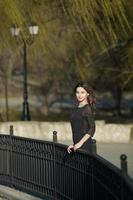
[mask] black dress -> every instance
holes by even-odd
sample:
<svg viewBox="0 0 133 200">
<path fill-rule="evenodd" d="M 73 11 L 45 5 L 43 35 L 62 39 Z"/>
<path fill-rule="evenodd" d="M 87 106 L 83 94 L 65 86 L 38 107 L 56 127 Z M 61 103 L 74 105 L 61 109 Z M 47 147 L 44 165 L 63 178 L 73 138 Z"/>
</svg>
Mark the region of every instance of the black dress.
<svg viewBox="0 0 133 200">
<path fill-rule="evenodd" d="M 80 107 L 75 108 L 71 116 L 71 121 L 70 119 L 71 124 L 73 139 L 74 144 L 78 143 L 82 138 L 85 134 L 89 134 L 91 137 L 82 145 L 81 149 L 87 151 L 91 152 L 91 150 L 92 138 L 90 138 L 94 135 L 95 129 L 95 124 L 92 110 L 89 104 L 84 105 L 86 106 Z"/>
</svg>

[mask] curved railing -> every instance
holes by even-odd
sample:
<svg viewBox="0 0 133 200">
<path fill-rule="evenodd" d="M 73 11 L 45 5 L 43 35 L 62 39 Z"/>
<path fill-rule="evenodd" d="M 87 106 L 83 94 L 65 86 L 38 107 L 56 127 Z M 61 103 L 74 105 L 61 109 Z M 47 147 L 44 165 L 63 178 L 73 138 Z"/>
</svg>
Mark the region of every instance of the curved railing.
<svg viewBox="0 0 133 200">
<path fill-rule="evenodd" d="M 0 135 L 0 184 L 7 185 L 21 190 L 32 194 L 47 200 L 89 200 L 87 199 L 95 200 L 99 199 L 116 200 L 131 200 L 133 196 L 133 183 L 129 176 L 124 173 L 118 168 L 107 161 L 98 155 L 94 153 L 91 154 L 80 151 L 78 151 L 75 153 L 68 154 L 66 150 L 66 146 L 58 143 L 39 140 L 30 139 L 11 135 Z"/>
</svg>

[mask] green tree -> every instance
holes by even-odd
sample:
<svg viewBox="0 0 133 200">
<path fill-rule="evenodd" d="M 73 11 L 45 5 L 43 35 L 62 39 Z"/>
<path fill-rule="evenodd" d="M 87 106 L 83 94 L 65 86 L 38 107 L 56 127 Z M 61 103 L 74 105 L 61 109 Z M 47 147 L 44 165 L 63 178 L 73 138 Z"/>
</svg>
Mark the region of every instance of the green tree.
<svg viewBox="0 0 133 200">
<path fill-rule="evenodd" d="M 21 59 L 21 46 L 16 45 L 10 33 L 11 24 L 15 24 L 20 27 L 22 36 L 26 42 L 28 34 L 28 26 L 31 22 L 35 22 L 39 27 L 39 33 L 32 47 L 27 47 L 28 53 L 28 82 L 29 86 L 34 87 L 44 88 L 44 85 L 50 85 L 51 89 L 55 84 L 57 88 L 67 91 L 68 81 L 72 86 L 79 80 L 88 80 L 94 85 L 102 74 L 101 86 L 104 79 L 108 85 L 112 85 L 107 77 L 111 77 L 112 81 L 121 88 L 129 87 L 132 84 L 133 48 L 131 40 L 133 19 L 132 12 L 132 0 L 126 2 L 122 0 L 112 1 L 114 0 L 100 0 L 88 0 L 40 0 L 0 0 L 0 13 L 1 19 L 0 23 L 1 31 L 0 37 L 1 41 L 0 48 L 0 55 L 10 47 L 13 55 L 17 53 L 16 59 L 12 59 L 12 65 L 16 68 L 16 60 L 19 58 Z M 12 81 L 21 83 L 22 81 L 19 76 L 17 80 L 12 73 Z M 38 81 L 38 77 L 43 75 L 39 73 L 44 73 L 44 78 Z M 49 84 L 51 80 L 51 76 L 54 84 Z M 21 61 L 20 61 L 17 67 L 20 67 Z M 39 67 L 42 70 L 38 70 Z"/>
</svg>

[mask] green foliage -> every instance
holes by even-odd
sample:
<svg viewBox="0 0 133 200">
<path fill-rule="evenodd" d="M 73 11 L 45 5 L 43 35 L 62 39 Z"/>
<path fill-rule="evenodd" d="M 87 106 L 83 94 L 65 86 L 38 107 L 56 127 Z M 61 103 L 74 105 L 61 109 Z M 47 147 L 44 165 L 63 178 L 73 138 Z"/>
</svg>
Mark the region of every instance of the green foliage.
<svg viewBox="0 0 133 200">
<path fill-rule="evenodd" d="M 66 13 L 70 16 L 74 23 L 77 28 L 85 41 L 89 43 L 90 39 L 99 43 L 100 47 L 104 48 L 109 45 L 118 43 L 120 30 L 124 36 L 127 36 L 129 31 L 131 31 L 131 27 L 125 14 L 125 12 L 124 1 L 120 0 L 114 1 L 101 0 L 99 4 L 99 0 L 89 0 L 91 1 L 85 0 L 72 0 L 74 1 L 69 0 L 67 1 L 62 1 L 62 3 L 66 9 Z M 119 27 L 119 30 L 117 30 L 117 27 Z"/>
<path fill-rule="evenodd" d="M 71 91 L 71 87 L 80 80 L 88 80 L 94 85 L 99 85 L 103 87 L 105 81 L 108 85 L 117 84 L 124 89 L 126 87 L 131 88 L 133 77 L 133 53 L 132 36 L 133 32 L 132 28 L 133 22 L 133 4 L 132 0 L 126 1 L 122 0 L 44 0 L 0 0 L 0 25 L 1 29 L 0 36 L 1 41 L 0 46 L 0 57 L 5 58 L 4 62 L 0 60 L 0 67 L 1 83 L 3 83 L 2 70 L 6 65 L 2 63 L 7 63 L 8 67 L 8 72 L 6 75 L 15 87 L 19 86 L 20 87 L 22 83 L 23 54 L 23 46 L 15 43 L 15 39 L 11 36 L 10 29 L 12 24 L 16 24 L 21 29 L 21 36 L 26 43 L 29 36 L 28 27 L 33 22 L 39 26 L 39 33 L 31 46 L 27 44 L 28 76 L 28 83 L 31 91 L 43 90 L 47 85 L 50 86 L 48 92 L 42 91 L 45 96 L 53 94 L 62 93 L 63 90 L 68 92 L 68 87 Z M 19 76 L 13 74 L 15 70 L 19 71 Z M 5 52 L 10 52 L 10 56 L 8 57 Z"/>
</svg>

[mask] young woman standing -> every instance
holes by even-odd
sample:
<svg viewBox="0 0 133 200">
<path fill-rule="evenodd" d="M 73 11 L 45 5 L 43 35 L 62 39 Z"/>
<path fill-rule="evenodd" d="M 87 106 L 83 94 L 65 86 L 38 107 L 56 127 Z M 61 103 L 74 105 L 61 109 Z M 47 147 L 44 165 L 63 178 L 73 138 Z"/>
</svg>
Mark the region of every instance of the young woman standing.
<svg viewBox="0 0 133 200">
<path fill-rule="evenodd" d="M 92 137 L 93 137 L 95 130 L 94 111 L 94 105 L 96 102 L 96 100 L 93 94 L 93 92 L 90 86 L 86 83 L 78 83 L 75 88 L 76 100 L 77 98 L 78 103 L 78 107 L 76 107 L 71 116 L 71 124 L 73 140 L 73 144 L 68 147 L 67 149 L 68 153 L 72 153 L 70 152 L 75 151 L 80 148 L 81 149 L 86 151 L 91 152 Z"/>
</svg>

